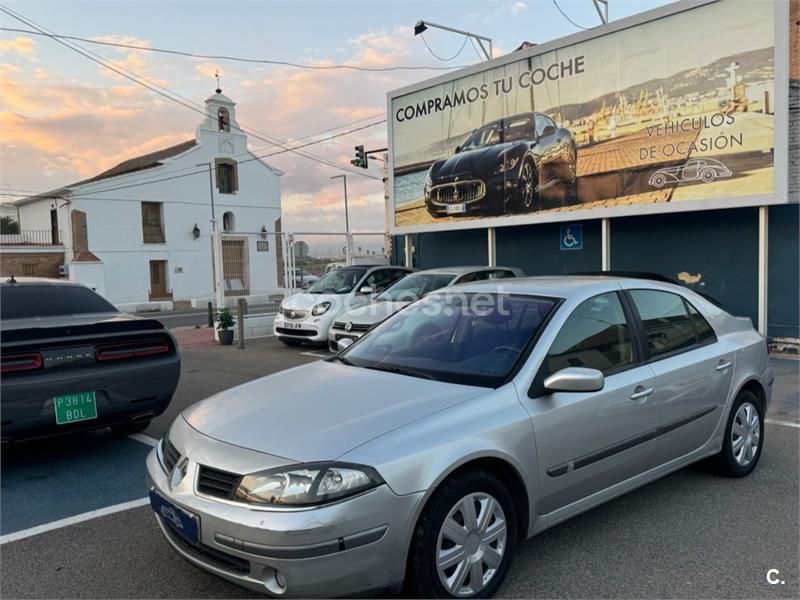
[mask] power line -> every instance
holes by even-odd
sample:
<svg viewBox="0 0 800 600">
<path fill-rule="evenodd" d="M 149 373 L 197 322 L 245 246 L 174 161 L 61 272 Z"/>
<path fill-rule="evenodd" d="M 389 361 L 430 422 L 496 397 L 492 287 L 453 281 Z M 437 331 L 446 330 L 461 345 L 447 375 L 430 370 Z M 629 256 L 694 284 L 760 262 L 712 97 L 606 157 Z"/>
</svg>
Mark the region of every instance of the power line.
<svg viewBox="0 0 800 600">
<path fill-rule="evenodd" d="M 209 117 L 204 109 L 191 106 L 194 102 L 182 96 L 123 67 L 105 59 L 99 55 L 76 44 L 71 44 L 62 40 L 53 32 L 49 32 L 42 26 L 1 5 L 0 10 L 31 27 L 35 28 L 43 35 L 72 50 L 131 81 L 204 116 Z M 382 179 L 365 173 L 360 173 L 308 152 L 301 152 L 297 151 L 294 153 L 304 157 L 348 173 L 376 180 Z M 254 129 L 233 125 L 234 128 L 270 144 L 286 149 L 286 143 Z M 172 97 L 184 98 L 185 102 Z"/>
<path fill-rule="evenodd" d="M 385 67 L 363 67 L 344 63 L 331 65 L 310 65 L 281 60 L 269 59 L 260 59 L 222 55 L 214 55 L 129 44 L 88 39 L 82 37 L 57 34 L 53 36 L 61 39 L 114 47 L 168 54 L 207 60 L 219 60 L 248 63 L 267 64 L 313 70 L 328 70 L 345 69 L 369 72 L 380 72 L 404 70 L 449 70 L 463 67 L 467 65 L 440 66 L 408 65 Z M 0 27 L 2 31 L 35 35 L 48 35 L 41 32 L 16 28 Z M 446 60 L 453 60 L 458 54 L 452 58 Z"/>
<path fill-rule="evenodd" d="M 563 17 L 573 25 L 583 30 L 591 29 L 580 25 L 570 18 L 562 9 L 558 4 L 557 0 L 552 0 L 554 4 Z"/>
<path fill-rule="evenodd" d="M 459 49 L 452 57 L 446 58 L 441 57 L 434 52 L 426 40 L 424 34 L 420 33 L 419 35 L 428 51 L 434 58 L 443 62 L 448 62 L 455 59 L 461 54 L 465 47 L 468 40 L 470 39 L 469 36 L 463 36 L 465 37 L 464 41 Z"/>
</svg>

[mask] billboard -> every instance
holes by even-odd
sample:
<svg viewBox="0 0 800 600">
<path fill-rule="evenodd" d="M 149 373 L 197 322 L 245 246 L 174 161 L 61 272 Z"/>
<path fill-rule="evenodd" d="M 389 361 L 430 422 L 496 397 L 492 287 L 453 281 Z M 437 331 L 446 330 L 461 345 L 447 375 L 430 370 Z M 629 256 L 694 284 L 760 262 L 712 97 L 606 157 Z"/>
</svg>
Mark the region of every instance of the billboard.
<svg viewBox="0 0 800 600">
<path fill-rule="evenodd" d="M 742 0 L 719 0 L 711 2 L 680 3 L 544 46 L 523 50 L 481 65 L 389 94 L 390 187 L 395 233 L 509 224 L 785 202 L 785 149 L 775 127 L 783 122 L 788 58 L 782 29 L 775 24 L 786 19 L 783 3 Z M 776 67 L 784 80 L 776 79 Z"/>
</svg>

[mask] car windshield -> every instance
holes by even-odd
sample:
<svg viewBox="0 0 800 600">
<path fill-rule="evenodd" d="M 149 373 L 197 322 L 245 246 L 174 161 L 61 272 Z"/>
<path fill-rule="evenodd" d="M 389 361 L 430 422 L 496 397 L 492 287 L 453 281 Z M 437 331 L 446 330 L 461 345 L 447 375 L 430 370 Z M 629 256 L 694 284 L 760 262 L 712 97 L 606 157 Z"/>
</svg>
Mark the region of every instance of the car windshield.
<svg viewBox="0 0 800 600">
<path fill-rule="evenodd" d="M 436 292 L 414 303 L 389 318 L 340 355 L 342 361 L 360 367 L 398 373 L 447 382 L 496 388 L 505 381 L 557 302 L 551 298 L 490 293 Z"/>
<path fill-rule="evenodd" d="M 495 145 L 501 142 L 501 135 L 502 131 L 500 122 L 494 122 L 474 131 L 466 141 L 461 146 L 459 151 L 461 152 L 478 148 Z"/>
<path fill-rule="evenodd" d="M 108 313 L 114 313 L 118 312 L 116 308 L 96 293 L 87 288 L 77 285 L 51 285 L 47 284 L 39 285 L 6 285 L 0 286 L 0 319 L 36 318 L 85 314 Z"/>
<path fill-rule="evenodd" d="M 317 294 L 329 293 L 336 294 L 345 294 L 351 292 L 366 272 L 366 268 L 342 268 L 328 273 L 311 286 L 308 290 L 308 293 Z"/>
<path fill-rule="evenodd" d="M 449 285 L 454 280 L 454 275 L 450 274 L 440 274 L 429 273 L 427 274 L 412 274 L 405 277 L 374 298 L 377 301 L 405 301 L 410 302 L 418 299 L 428 293 Z"/>
<path fill-rule="evenodd" d="M 512 142 L 524 140 L 531 140 L 535 139 L 535 134 L 533 120 L 531 117 L 519 117 L 506 121 L 504 133 L 504 142 Z"/>
</svg>

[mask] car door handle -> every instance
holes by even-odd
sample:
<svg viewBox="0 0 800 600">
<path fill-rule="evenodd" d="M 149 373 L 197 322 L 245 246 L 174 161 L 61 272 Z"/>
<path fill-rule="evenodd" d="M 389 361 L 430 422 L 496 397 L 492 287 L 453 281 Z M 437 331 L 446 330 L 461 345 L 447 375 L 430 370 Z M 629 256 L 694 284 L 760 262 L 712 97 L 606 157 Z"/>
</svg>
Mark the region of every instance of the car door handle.
<svg viewBox="0 0 800 600">
<path fill-rule="evenodd" d="M 635 388 L 634 392 L 630 396 L 630 400 L 637 400 L 645 398 L 653 393 L 654 389 L 653 387 L 646 388 L 640 385 Z"/>
<path fill-rule="evenodd" d="M 723 371 L 731 367 L 732 366 L 732 362 L 723 360 L 715 367 L 716 371 Z"/>
</svg>

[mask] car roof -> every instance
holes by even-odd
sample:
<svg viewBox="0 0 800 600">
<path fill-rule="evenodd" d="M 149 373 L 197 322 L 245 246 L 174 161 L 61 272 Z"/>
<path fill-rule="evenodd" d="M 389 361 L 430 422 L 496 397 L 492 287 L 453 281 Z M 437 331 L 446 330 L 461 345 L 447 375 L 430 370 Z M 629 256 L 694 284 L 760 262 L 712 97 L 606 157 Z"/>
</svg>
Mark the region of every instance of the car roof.
<svg viewBox="0 0 800 600">
<path fill-rule="evenodd" d="M 427 274 L 456 275 L 460 275 L 468 273 L 489 270 L 500 270 L 517 271 L 514 268 L 501 266 L 484 266 L 466 266 L 444 267 L 417 271 L 413 274 Z"/>
<path fill-rule="evenodd" d="M 54 279 L 38 277 L 21 277 L 13 276 L 14 281 L 11 281 L 11 277 L 5 277 L 0 280 L 0 285 L 5 286 L 18 286 L 41 285 L 64 286 L 82 286 L 80 283 L 62 279 Z"/>
<path fill-rule="evenodd" d="M 598 275 L 565 275 L 563 276 L 540 276 L 481 281 L 458 285 L 456 289 L 462 292 L 496 292 L 501 291 L 508 294 L 516 294 L 566 298 L 572 296 L 590 297 L 594 295 L 623 288 L 629 289 L 638 284 L 648 288 L 656 288 L 672 291 L 688 292 L 696 295 L 689 289 L 683 286 L 650 279 L 620 276 Z"/>
</svg>

